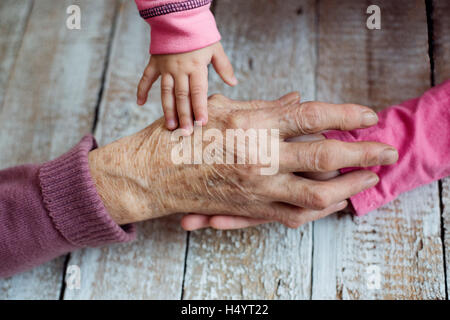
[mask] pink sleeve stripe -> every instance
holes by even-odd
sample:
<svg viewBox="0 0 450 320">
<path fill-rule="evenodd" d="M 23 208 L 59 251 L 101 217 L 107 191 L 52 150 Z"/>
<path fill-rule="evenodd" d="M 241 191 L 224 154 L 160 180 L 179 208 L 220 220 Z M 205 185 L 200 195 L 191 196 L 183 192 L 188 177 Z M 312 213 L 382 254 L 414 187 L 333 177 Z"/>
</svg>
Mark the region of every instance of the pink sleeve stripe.
<svg viewBox="0 0 450 320">
<path fill-rule="evenodd" d="M 140 15 L 144 20 L 151 18 L 176 12 L 185 11 L 194 9 L 210 4 L 213 0 L 188 0 L 184 1 L 171 3 L 166 3 L 162 5 L 145 9 L 139 10 Z"/>
</svg>

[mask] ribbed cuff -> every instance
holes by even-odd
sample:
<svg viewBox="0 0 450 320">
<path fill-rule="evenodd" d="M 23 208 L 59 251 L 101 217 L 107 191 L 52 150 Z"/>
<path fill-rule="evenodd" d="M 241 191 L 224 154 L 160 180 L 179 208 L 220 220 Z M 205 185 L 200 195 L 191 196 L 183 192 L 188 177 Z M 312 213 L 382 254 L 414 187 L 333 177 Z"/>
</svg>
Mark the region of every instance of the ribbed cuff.
<svg viewBox="0 0 450 320">
<path fill-rule="evenodd" d="M 151 25 L 151 39 L 150 54 L 173 54 L 194 51 L 208 46 L 220 41 L 221 37 L 219 32 L 213 15 L 209 9 L 210 4 L 191 10 L 172 13 L 147 19 L 145 20 Z"/>
<path fill-rule="evenodd" d="M 43 201 L 56 228 L 71 244 L 81 247 L 99 246 L 111 243 L 130 241 L 135 238 L 135 230 L 133 225 L 120 226 L 113 221 L 102 202 L 91 176 L 88 160 L 88 153 L 97 147 L 94 136 L 88 135 L 83 138 L 78 145 L 57 159 L 44 164 L 41 168 L 39 174 L 40 185 L 42 190 Z"/>
</svg>

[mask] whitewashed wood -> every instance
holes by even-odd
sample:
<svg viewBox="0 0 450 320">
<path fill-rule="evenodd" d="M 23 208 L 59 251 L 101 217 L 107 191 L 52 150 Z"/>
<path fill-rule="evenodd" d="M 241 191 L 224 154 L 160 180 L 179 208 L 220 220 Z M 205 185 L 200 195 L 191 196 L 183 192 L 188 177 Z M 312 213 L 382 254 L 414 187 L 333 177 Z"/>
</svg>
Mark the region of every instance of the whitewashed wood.
<svg viewBox="0 0 450 320">
<path fill-rule="evenodd" d="M 235 89 L 226 88 L 217 75 L 210 76 L 210 93 L 219 92 L 236 99 L 274 99 L 288 92 L 297 90 L 301 92 L 304 99 L 313 99 L 315 86 L 314 76 L 316 56 L 315 45 L 315 10 L 314 1 L 305 0 L 273 1 L 249 0 L 243 1 L 221 0 L 216 2 L 215 13 L 217 22 L 223 37 L 222 43 L 229 57 L 234 65 L 239 84 Z M 184 292 L 184 299 L 306 299 L 310 297 L 311 285 L 312 225 L 308 224 L 297 230 L 288 229 L 278 224 L 270 224 L 245 230 L 224 232 L 209 230 L 192 232 L 190 235 Z"/>
<path fill-rule="evenodd" d="M 433 29 L 433 47 L 435 79 L 436 84 L 440 84 L 446 80 L 450 79 L 450 27 L 450 1 L 437 1 L 433 1 L 433 13 L 432 17 Z M 449 277 L 450 273 L 450 176 L 442 180 L 442 193 L 443 215 L 442 219 L 443 225 L 442 229 L 444 242 L 445 251 L 447 284 L 447 299 L 450 294 L 450 281 Z"/>
<path fill-rule="evenodd" d="M 447 299 L 450 294 L 450 282 L 449 278 L 450 270 L 450 215 L 450 176 L 442 180 L 442 202 L 444 207 L 443 216 L 442 223 L 443 221 L 443 227 L 442 229 L 444 242 L 445 254 L 446 265 L 446 269 Z"/>
<path fill-rule="evenodd" d="M 6 91 L 6 87 L 17 56 L 17 53 L 21 44 L 24 32 L 32 5 L 32 0 L 26 1 L 5 0 L 0 2 L 0 111 L 3 104 L 4 96 Z"/>
<path fill-rule="evenodd" d="M 83 11 L 84 31 L 68 31 L 65 26 L 66 8 L 72 1 L 39 0 L 35 2 L 26 28 L 21 47 L 7 86 L 8 87 L 0 114 L 0 168 L 28 162 L 37 162 L 49 160 L 64 152 L 78 141 L 84 134 L 89 132 L 92 126 L 103 65 L 113 13 L 110 1 L 78 1 Z M 0 299 L 55 299 L 59 298 L 62 282 L 64 256 L 25 273 L 6 279 L 0 279 Z M 22 27 L 17 26 L 16 29 L 19 33 Z M 0 14 L 7 15 L 7 11 Z M 6 11 L 10 8 L 1 8 Z M 12 36 L 11 41 L 16 41 Z"/>
<path fill-rule="evenodd" d="M 179 217 L 170 217 L 166 219 L 161 219 L 138 224 L 138 238 L 135 242 L 96 249 L 88 249 L 72 253 L 69 263 L 78 265 L 81 269 L 81 290 L 65 290 L 64 299 L 180 299 L 181 295 L 186 244 L 186 234 L 179 225 Z M 136 132 L 162 116 L 159 82 L 151 91 L 149 101 L 144 108 L 136 106 L 136 90 L 139 79 L 148 61 L 149 27 L 140 17 L 133 1 L 126 0 L 121 3 L 109 64 L 104 96 L 102 100 L 98 127 L 96 133 L 99 143 L 103 145 L 119 138 Z"/>
<path fill-rule="evenodd" d="M 433 183 L 402 195 L 388 205 L 361 218 L 352 217 L 348 215 L 333 216 L 314 223 L 313 299 L 445 299 L 442 243 L 440 237 L 440 215 L 437 183 Z M 353 102 L 365 104 L 379 109 L 422 94 L 430 85 L 430 68 L 428 56 L 428 42 L 425 5 L 423 1 L 395 1 L 381 0 L 377 2 L 381 9 L 382 21 L 381 30 L 369 30 L 365 28 L 367 2 L 322 0 L 319 9 L 319 22 L 318 99 L 336 102 Z M 369 274 L 368 270 L 372 265 L 379 269 L 380 279 L 380 289 L 368 289 Z"/>
</svg>

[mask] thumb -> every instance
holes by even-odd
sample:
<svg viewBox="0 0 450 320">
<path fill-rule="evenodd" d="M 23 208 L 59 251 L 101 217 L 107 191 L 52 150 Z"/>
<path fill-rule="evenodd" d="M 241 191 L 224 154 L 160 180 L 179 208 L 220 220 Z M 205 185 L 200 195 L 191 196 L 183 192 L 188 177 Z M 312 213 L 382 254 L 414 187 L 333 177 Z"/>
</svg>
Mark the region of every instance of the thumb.
<svg viewBox="0 0 450 320">
<path fill-rule="evenodd" d="M 238 82 L 234 74 L 233 68 L 226 54 L 223 49 L 222 44 L 221 46 L 220 42 L 216 49 L 212 58 L 211 62 L 214 68 L 224 82 L 231 86 L 235 86 Z"/>
</svg>

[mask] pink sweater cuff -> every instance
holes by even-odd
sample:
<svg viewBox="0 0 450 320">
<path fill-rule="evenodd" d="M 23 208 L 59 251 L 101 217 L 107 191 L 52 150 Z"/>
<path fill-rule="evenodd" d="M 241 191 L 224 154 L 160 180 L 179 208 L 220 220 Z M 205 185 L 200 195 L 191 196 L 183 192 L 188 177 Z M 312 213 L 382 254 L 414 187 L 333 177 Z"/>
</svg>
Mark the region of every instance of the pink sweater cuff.
<svg viewBox="0 0 450 320">
<path fill-rule="evenodd" d="M 144 18 L 151 27 L 151 39 L 150 54 L 170 54 L 187 52 L 192 51 L 206 47 L 220 41 L 220 35 L 216 25 L 215 19 L 210 10 L 211 0 L 161 1 L 136 0 L 141 17 Z"/>
<path fill-rule="evenodd" d="M 389 185 L 390 181 L 385 181 L 381 176 L 380 182 L 374 187 L 365 190 L 353 196 L 349 199 L 355 211 L 356 215 L 362 216 L 372 211 L 394 199 L 390 194 L 386 194 L 383 190 L 390 190 Z M 349 142 L 354 142 L 363 140 L 370 141 L 375 141 L 375 137 L 364 139 L 356 139 L 350 132 L 342 131 L 329 131 L 322 134 L 328 139 L 334 139 Z M 340 170 L 341 174 L 360 169 L 361 168 L 344 168 Z M 373 167 L 369 169 L 380 175 L 380 171 L 381 167 Z M 377 142 L 383 142 L 382 140 Z"/>
<path fill-rule="evenodd" d="M 379 122 L 376 126 L 366 129 L 360 129 L 347 132 L 341 131 L 330 131 L 323 134 L 329 139 L 336 139 L 349 142 L 360 141 L 375 141 L 385 143 L 394 146 L 399 152 L 399 161 L 393 165 L 368 168 L 378 174 L 380 181 L 375 187 L 368 189 L 350 198 L 357 215 L 363 215 L 382 206 L 393 200 L 402 193 L 444 177 L 450 175 L 450 80 L 429 90 L 425 94 L 418 98 L 406 101 L 398 105 L 392 106 L 378 113 Z M 348 168 L 341 170 L 342 174 L 359 168 Z"/>
<path fill-rule="evenodd" d="M 135 237 L 134 225 L 126 225 L 121 227 L 113 221 L 102 203 L 90 174 L 88 159 L 88 153 L 97 146 L 93 137 L 89 135 L 84 137 L 78 145 L 57 159 L 44 164 L 39 171 L 39 177 L 44 204 L 56 228 L 68 242 L 77 247 L 84 247 L 99 246 L 111 243 L 130 241 Z"/>
</svg>

